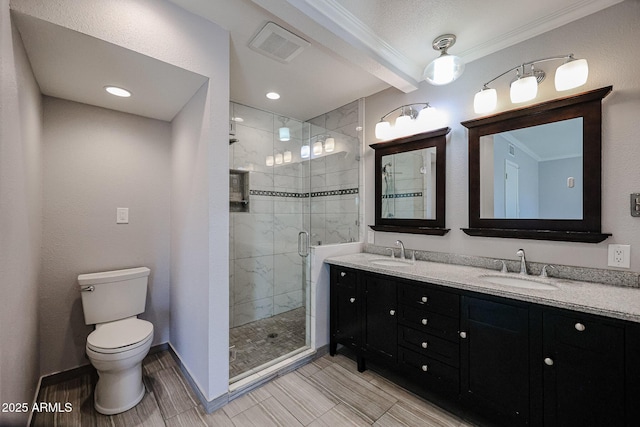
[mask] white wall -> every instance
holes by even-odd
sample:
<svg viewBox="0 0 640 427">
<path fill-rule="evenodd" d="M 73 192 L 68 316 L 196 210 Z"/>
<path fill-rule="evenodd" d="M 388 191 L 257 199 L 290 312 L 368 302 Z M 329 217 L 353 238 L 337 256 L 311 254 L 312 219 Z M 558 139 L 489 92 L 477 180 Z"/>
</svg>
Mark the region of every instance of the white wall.
<svg viewBox="0 0 640 427">
<path fill-rule="evenodd" d="M 171 248 L 171 269 L 178 268 L 179 264 L 186 263 L 191 270 L 190 275 L 171 275 L 172 298 L 194 301 L 208 300 L 208 304 L 196 305 L 187 309 L 171 305 L 172 327 L 170 333 L 172 337 L 188 337 L 174 347 L 199 385 L 204 396 L 209 399 L 225 394 L 228 387 L 228 157 L 217 155 L 228 151 L 229 55 L 229 34 L 219 26 L 196 16 L 164 0 L 103 1 L 99 0 L 20 0 L 11 5 L 19 12 L 75 30 L 199 74 L 209 78 L 202 114 L 201 127 L 196 130 L 197 137 L 187 142 L 202 147 L 201 156 L 192 159 L 192 164 L 182 164 L 183 170 L 172 170 L 174 184 L 190 174 L 188 170 L 196 170 L 206 189 L 198 193 L 186 193 L 192 202 L 183 206 L 172 203 L 172 215 L 181 215 L 191 229 L 200 230 L 207 242 L 206 246 L 188 244 Z M 179 234 L 172 223 L 171 236 Z M 204 339 L 206 349 L 198 340 Z M 195 201 L 203 197 L 202 204 Z"/>
<path fill-rule="evenodd" d="M 77 278 L 78 274 L 145 266 L 151 269 L 145 314 L 139 316 L 154 323 L 154 345 L 169 341 L 170 186 L 171 127 L 169 123 L 50 97 L 44 97 L 43 164 L 44 189 L 42 279 L 39 294 L 41 361 L 41 374 L 48 374 L 89 363 L 85 356 L 86 337 L 93 328 L 85 325 Z M 116 224 L 116 207 L 129 207 L 129 224 Z"/>
<path fill-rule="evenodd" d="M 42 207 L 41 144 L 40 140 L 42 108 L 39 88 L 35 81 L 19 35 L 10 22 L 9 4 L 7 0 L 0 0 L 0 275 L 0 292 L 2 299 L 0 314 L 0 402 L 32 402 L 39 374 L 38 313 L 38 281 L 42 228 L 41 213 Z M 29 413 L 10 413 L 0 412 L 0 425 L 25 425 Z"/>
<path fill-rule="evenodd" d="M 400 237 L 408 248 L 492 257 L 515 259 L 515 251 L 522 246 L 531 261 L 600 268 L 607 268 L 607 243 L 632 244 L 631 270 L 640 271 L 640 219 L 629 216 L 629 194 L 640 191 L 640 169 L 637 164 L 640 154 L 637 133 L 637 116 L 640 109 L 640 59 L 631 43 L 640 39 L 640 2 L 627 1 L 466 65 L 464 74 L 450 85 L 438 87 L 423 82 L 414 93 L 404 94 L 392 88 L 366 98 L 366 144 L 376 141 L 373 130 L 380 117 L 392 108 L 412 102 L 428 102 L 433 106 L 449 114 L 448 124 L 452 129 L 447 145 L 446 227 L 452 230 L 444 237 L 383 233 L 376 232 L 376 244 L 392 247 L 394 240 Z M 459 229 L 468 227 L 468 154 L 466 129 L 460 125 L 461 121 L 478 117 L 473 111 L 473 97 L 485 82 L 513 66 L 529 60 L 573 52 L 577 58 L 587 58 L 591 74 L 586 85 L 571 92 L 576 93 L 613 84 L 613 93 L 603 100 L 603 163 L 602 231 L 612 233 L 612 237 L 599 244 L 594 244 L 472 237 L 466 235 Z M 366 147 L 365 152 L 366 181 L 367 185 L 366 224 L 374 223 L 374 151 Z M 540 65 L 550 75 L 541 85 L 537 102 L 553 99 L 570 93 L 557 94 L 553 86 L 553 72 L 558 63 Z M 508 99 L 508 76 L 498 80 L 498 111 L 514 108 Z"/>
</svg>

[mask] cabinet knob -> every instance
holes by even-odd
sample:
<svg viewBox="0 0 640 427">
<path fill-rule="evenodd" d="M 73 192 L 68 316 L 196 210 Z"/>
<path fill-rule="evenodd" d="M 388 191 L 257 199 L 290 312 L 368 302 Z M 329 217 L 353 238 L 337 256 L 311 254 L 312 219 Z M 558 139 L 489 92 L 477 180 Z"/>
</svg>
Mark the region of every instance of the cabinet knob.
<svg viewBox="0 0 640 427">
<path fill-rule="evenodd" d="M 390 310 L 389 313 L 392 317 L 393 316 L 395 315 L 395 310 Z"/>
<path fill-rule="evenodd" d="M 459 334 L 461 338 L 465 339 L 467 336 L 466 332 L 462 331 Z"/>
<path fill-rule="evenodd" d="M 354 303 L 356 299 L 352 297 L 349 301 L 351 302 L 349 303 Z"/>
<path fill-rule="evenodd" d="M 428 342 L 424 341 L 426 342 L 422 342 L 421 345 L 421 347 L 425 349 L 428 347 Z"/>
<path fill-rule="evenodd" d="M 586 328 L 584 324 L 580 323 L 576 323 L 575 326 L 575 328 L 576 330 L 581 332 L 585 330 Z"/>
<path fill-rule="evenodd" d="M 427 325 L 428 321 L 428 319 L 424 318 L 421 320 L 422 325 Z"/>
<path fill-rule="evenodd" d="M 341 272 L 340 275 L 341 277 L 345 277 L 347 273 L 345 272 Z"/>
<path fill-rule="evenodd" d="M 549 358 L 545 358 L 544 361 L 545 364 L 549 366 L 552 366 L 554 363 L 553 359 Z"/>
<path fill-rule="evenodd" d="M 428 297 L 424 296 L 421 298 L 421 300 L 424 304 L 425 303 L 428 301 Z"/>
<path fill-rule="evenodd" d="M 427 372 L 428 370 L 428 365 L 422 365 L 421 369 L 423 370 L 421 371 Z"/>
</svg>

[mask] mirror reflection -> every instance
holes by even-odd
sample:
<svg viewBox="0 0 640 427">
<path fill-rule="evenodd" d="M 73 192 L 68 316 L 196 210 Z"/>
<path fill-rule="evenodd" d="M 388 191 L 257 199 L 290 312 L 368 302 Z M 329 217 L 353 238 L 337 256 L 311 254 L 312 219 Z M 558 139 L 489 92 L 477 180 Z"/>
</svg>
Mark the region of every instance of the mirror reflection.
<svg viewBox="0 0 640 427">
<path fill-rule="evenodd" d="M 583 219 L 583 117 L 482 136 L 480 140 L 480 217 L 490 219 Z"/>
<path fill-rule="evenodd" d="M 381 214 L 382 218 L 413 219 L 436 219 L 436 146 L 422 149 L 409 151 L 382 156 L 381 163 L 382 190 L 381 199 L 382 210 Z"/>
</svg>

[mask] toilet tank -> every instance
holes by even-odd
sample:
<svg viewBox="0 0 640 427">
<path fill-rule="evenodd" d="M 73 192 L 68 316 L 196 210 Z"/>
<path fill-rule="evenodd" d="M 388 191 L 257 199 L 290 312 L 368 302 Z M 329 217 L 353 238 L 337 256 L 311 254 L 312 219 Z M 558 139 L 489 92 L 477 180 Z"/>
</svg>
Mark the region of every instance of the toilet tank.
<svg viewBox="0 0 640 427">
<path fill-rule="evenodd" d="M 86 325 L 109 322 L 144 313 L 146 302 L 146 293 L 150 269 L 143 267 L 110 271 L 79 275 L 77 279 L 80 287 L 84 316 Z"/>
</svg>

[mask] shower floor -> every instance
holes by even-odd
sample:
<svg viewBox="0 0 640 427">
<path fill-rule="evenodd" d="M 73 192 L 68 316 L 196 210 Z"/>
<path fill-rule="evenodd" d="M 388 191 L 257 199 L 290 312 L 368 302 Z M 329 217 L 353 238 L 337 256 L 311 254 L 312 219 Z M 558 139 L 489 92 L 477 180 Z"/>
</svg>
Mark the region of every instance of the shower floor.
<svg viewBox="0 0 640 427">
<path fill-rule="evenodd" d="M 305 333 L 306 318 L 304 306 L 296 309 L 230 329 L 229 335 L 230 347 L 235 346 L 235 361 L 230 358 L 229 375 L 231 379 L 261 365 L 300 348 L 306 344 Z"/>
</svg>

